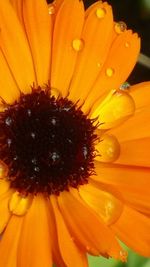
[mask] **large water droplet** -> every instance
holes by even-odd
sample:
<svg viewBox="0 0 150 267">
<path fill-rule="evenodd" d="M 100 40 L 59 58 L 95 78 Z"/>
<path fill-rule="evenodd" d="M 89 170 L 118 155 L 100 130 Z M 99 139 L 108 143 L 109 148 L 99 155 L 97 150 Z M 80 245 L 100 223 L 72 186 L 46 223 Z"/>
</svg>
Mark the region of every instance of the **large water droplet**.
<svg viewBox="0 0 150 267">
<path fill-rule="evenodd" d="M 23 216 L 26 213 L 32 202 L 32 197 L 31 195 L 26 197 L 22 196 L 21 194 L 16 191 L 16 192 L 13 193 L 10 199 L 9 204 L 9 208 L 10 212 L 14 214 L 19 216 Z"/>
<path fill-rule="evenodd" d="M 99 118 L 100 124 L 99 128 L 102 129 L 107 129 L 118 126 L 119 124 L 123 122 L 129 118 L 129 116 L 133 115 L 135 110 L 135 104 L 133 99 L 129 93 L 122 90 L 119 90 L 115 92 L 112 91 L 111 95 L 107 96 L 92 114 L 92 118 L 100 117 Z"/>
<path fill-rule="evenodd" d="M 104 220 L 107 225 L 111 225 L 113 223 L 119 218 L 121 214 L 123 209 L 123 205 L 121 201 L 116 197 L 112 194 L 104 190 L 104 188 L 102 189 L 96 185 L 94 184 L 96 183 L 90 183 L 87 185 L 83 185 L 83 186 L 79 188 L 79 193 L 80 195 L 87 204 Z"/>
<path fill-rule="evenodd" d="M 100 155 L 101 156 L 97 156 L 96 159 L 102 162 L 111 162 L 115 161 L 119 157 L 120 151 L 120 146 L 118 141 L 116 137 L 112 135 L 104 134 L 105 135 L 101 136 L 101 140 L 96 146 L 96 150 L 98 151 L 98 155 Z"/>
</svg>

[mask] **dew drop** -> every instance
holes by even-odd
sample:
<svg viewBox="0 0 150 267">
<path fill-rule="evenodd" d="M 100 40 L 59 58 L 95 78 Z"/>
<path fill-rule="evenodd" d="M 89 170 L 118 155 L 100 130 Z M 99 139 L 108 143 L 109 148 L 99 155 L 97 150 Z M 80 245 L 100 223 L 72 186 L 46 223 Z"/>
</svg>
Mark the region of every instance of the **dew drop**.
<svg viewBox="0 0 150 267">
<path fill-rule="evenodd" d="M 115 30 L 117 34 L 120 34 L 126 31 L 127 27 L 126 23 L 122 21 L 115 23 Z"/>
<path fill-rule="evenodd" d="M 100 7 L 96 9 L 96 14 L 97 18 L 101 19 L 104 18 L 105 14 L 106 14 L 106 10 L 104 8 Z"/>
<path fill-rule="evenodd" d="M 120 90 L 129 90 L 130 86 L 131 87 L 129 83 L 127 82 L 123 83 L 120 87 Z"/>
<path fill-rule="evenodd" d="M 113 76 L 115 71 L 114 70 L 113 68 L 107 68 L 106 70 L 106 74 L 108 77 L 112 77 Z"/>
<path fill-rule="evenodd" d="M 55 7 L 52 3 L 50 6 L 49 4 L 48 11 L 49 15 L 54 15 L 55 13 Z"/>
<path fill-rule="evenodd" d="M 75 51 L 81 51 L 84 47 L 84 41 L 81 39 L 74 39 L 72 42 L 72 46 Z"/>
<path fill-rule="evenodd" d="M 120 151 L 120 146 L 118 141 L 116 137 L 112 135 L 104 134 L 105 135 L 101 136 L 101 140 L 96 146 L 96 150 L 98 150 L 98 154 L 100 154 L 100 156 L 98 156 L 98 160 L 100 160 L 102 162 L 114 162 L 119 157 Z"/>
</svg>

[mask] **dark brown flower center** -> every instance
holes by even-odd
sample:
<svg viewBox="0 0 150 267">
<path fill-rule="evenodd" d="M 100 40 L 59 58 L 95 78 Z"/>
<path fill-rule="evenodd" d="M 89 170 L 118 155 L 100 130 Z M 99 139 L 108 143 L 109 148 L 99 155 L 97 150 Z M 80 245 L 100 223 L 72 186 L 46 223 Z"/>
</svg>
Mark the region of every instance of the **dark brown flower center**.
<svg viewBox="0 0 150 267">
<path fill-rule="evenodd" d="M 7 164 L 9 169 L 8 178 L 11 182 L 11 186 L 21 192 L 30 193 L 46 192 L 49 194 L 58 194 L 64 190 L 69 190 L 69 187 L 77 187 L 82 184 L 87 183 L 89 175 L 93 172 L 94 148 L 94 141 L 96 140 L 95 127 L 90 119 L 88 119 L 77 105 L 65 98 L 60 97 L 56 98 L 50 94 L 50 88 L 44 90 L 39 87 L 37 90 L 33 89 L 32 93 L 26 95 L 22 94 L 19 100 L 10 105 L 7 105 L 5 111 L 0 113 L 0 160 Z"/>
</svg>

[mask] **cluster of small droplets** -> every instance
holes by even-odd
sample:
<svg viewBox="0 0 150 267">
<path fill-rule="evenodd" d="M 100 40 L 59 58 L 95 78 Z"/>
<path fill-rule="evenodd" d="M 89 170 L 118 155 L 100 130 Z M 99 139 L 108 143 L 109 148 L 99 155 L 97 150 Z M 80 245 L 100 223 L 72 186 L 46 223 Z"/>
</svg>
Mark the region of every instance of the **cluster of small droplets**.
<svg viewBox="0 0 150 267">
<path fill-rule="evenodd" d="M 97 137 L 95 133 L 96 126 L 94 126 L 94 121 L 88 119 L 77 105 L 66 98 L 59 97 L 57 98 L 51 95 L 51 89 L 47 87 L 44 91 L 40 86 L 38 89 L 33 89 L 32 93 L 26 95 L 22 94 L 19 100 L 11 105 L 7 105 L 5 111 L 0 113 L 0 146 L 1 144 L 0 158 L 8 167 L 8 178 L 11 182 L 11 186 L 21 192 L 31 192 L 29 193 L 45 192 L 49 194 L 57 194 L 64 190 L 69 190 L 69 186 L 76 187 L 87 182 L 89 176 L 93 173 L 94 167 L 93 161 L 95 156 L 95 148 L 94 143 Z"/>
</svg>

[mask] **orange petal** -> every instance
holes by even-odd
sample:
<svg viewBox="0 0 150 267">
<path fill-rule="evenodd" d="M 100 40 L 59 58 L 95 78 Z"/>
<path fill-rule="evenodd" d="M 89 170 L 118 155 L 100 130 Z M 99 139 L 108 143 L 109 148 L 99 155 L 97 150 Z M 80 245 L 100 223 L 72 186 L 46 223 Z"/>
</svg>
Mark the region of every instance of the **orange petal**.
<svg viewBox="0 0 150 267">
<path fill-rule="evenodd" d="M 15 10 L 16 13 L 20 21 L 23 23 L 23 17 L 22 14 L 23 16 L 22 11 L 22 1 L 18 0 L 10 0 L 10 2 Z"/>
<path fill-rule="evenodd" d="M 22 233 L 20 239 L 18 250 L 18 266 L 25 267 L 29 266 L 36 267 L 43 267 L 52 266 L 52 258 L 51 245 L 49 225 L 48 218 L 48 213 L 47 202 L 42 196 L 38 195 L 34 197 L 32 204 L 28 212 L 24 218 L 22 229 Z"/>
<path fill-rule="evenodd" d="M 131 30 L 124 32 L 118 36 L 112 44 L 112 46 L 109 52 L 108 56 L 100 74 L 89 95 L 86 101 L 86 105 L 90 105 L 94 103 L 95 103 L 95 105 L 92 110 L 95 110 L 98 106 L 104 94 L 108 93 L 109 91 L 110 90 L 119 88 L 122 83 L 127 79 L 135 64 L 139 53 L 140 47 L 140 40 L 137 35 L 138 34 L 133 34 Z M 129 47 L 126 47 L 126 43 L 130 43 Z"/>
<path fill-rule="evenodd" d="M 85 202 L 83 202 L 81 198 L 77 192 L 77 190 L 70 189 L 71 192 L 67 192 L 61 193 L 58 198 L 58 202 L 62 213 L 69 228 L 72 236 L 85 251 L 94 255 L 99 255 L 99 254 L 107 256 L 109 255 L 112 256 L 112 248 L 114 243 L 116 248 L 119 247 L 119 249 L 115 251 L 114 257 L 119 257 L 120 249 L 119 245 L 117 246 L 116 243 L 117 242 L 109 228 L 103 223 L 100 217 L 94 212 L 92 210 Z"/>
<path fill-rule="evenodd" d="M 78 0 L 71 0 L 73 1 L 64 0 L 58 10 L 57 15 L 55 19 L 55 22 L 53 36 L 52 62 L 51 79 L 51 87 L 59 90 L 64 97 L 68 93 L 68 89 L 70 81 L 72 77 L 77 55 L 77 51 L 73 50 L 72 43 L 74 39 L 80 38 L 84 19 L 84 11 L 83 2 Z"/>
<path fill-rule="evenodd" d="M 135 140 L 125 141 L 120 144 L 120 155 L 118 159 L 117 158 L 116 163 L 128 165 L 141 166 L 146 167 L 150 167 L 150 137 L 146 137 L 148 138 L 137 139 Z M 150 136 L 150 132 L 149 130 L 149 134 Z M 138 132 L 138 127 L 137 130 Z"/>
<path fill-rule="evenodd" d="M 48 13 L 48 7 L 46 1 L 40 0 L 36 1 L 32 0 L 28 1 L 29 0 L 24 0 L 23 3 L 23 15 L 25 28 L 29 42 L 33 59 L 38 85 L 42 85 L 46 83 L 48 83 L 50 73 L 50 69 L 51 37 L 51 22 L 50 17 Z"/>
<path fill-rule="evenodd" d="M 141 109 L 138 111 L 134 113 L 134 115 L 127 120 L 122 124 L 117 127 L 112 129 L 108 132 L 106 133 L 111 134 L 112 134 L 118 138 L 119 143 L 126 142 L 126 141 L 142 139 L 150 136 L 150 125 L 149 121 L 150 117 L 150 110 L 149 106 L 145 106 L 147 107 Z"/>
<path fill-rule="evenodd" d="M 121 201 L 122 197 L 126 203 L 143 213 L 150 214 L 150 178 L 149 180 L 150 174 L 150 168 L 145 168 L 126 166 L 121 165 L 117 164 L 108 164 L 100 163 L 95 161 L 95 167 L 96 173 L 97 175 L 92 176 L 92 179 L 100 182 L 101 183 L 105 183 L 107 187 L 107 185 L 111 185 L 118 190 L 121 194 L 122 195 L 117 194 L 116 197 L 121 197 Z"/>
<path fill-rule="evenodd" d="M 61 252 L 59 247 L 57 233 L 57 229 L 55 219 L 55 217 L 52 206 L 51 201 L 47 201 L 48 208 L 49 212 L 48 215 L 49 226 L 51 242 L 52 249 L 53 259 L 54 264 L 56 264 L 56 266 L 66 267 L 66 264 L 65 264 L 61 255 Z"/>
<path fill-rule="evenodd" d="M 149 106 L 150 106 L 150 82 L 142 82 L 144 83 L 140 83 L 131 87 L 130 91 L 129 91 L 134 100 L 136 107 L 137 111 L 138 110 L 144 107 Z"/>
<path fill-rule="evenodd" d="M 12 192 L 13 191 L 9 190 L 8 191 L 4 193 L 1 195 L 0 196 L 0 233 L 2 233 L 6 226 L 11 215 L 10 210 L 9 212 L 8 204 L 12 194 Z"/>
<path fill-rule="evenodd" d="M 90 11 L 86 17 L 84 26 L 83 31 L 81 37 L 84 43 L 84 47 L 80 52 L 78 56 L 73 77 L 70 88 L 70 93 L 69 97 L 75 102 L 80 99 L 82 104 L 92 87 L 95 80 L 100 72 L 108 53 L 111 43 L 112 35 L 113 19 L 111 6 L 106 3 L 97 2 L 95 5 L 93 5 Z"/>
<path fill-rule="evenodd" d="M 21 26 L 13 8 L 10 2 L 8 1 L 0 1 L 0 6 L 1 14 L 0 18 L 1 30 L 0 38 L 1 48 L 7 62 L 12 73 L 21 91 L 26 93 L 30 92 L 31 88 L 30 87 L 33 83 L 35 81 L 33 65 L 31 56 L 26 37 Z M 13 29 L 15 29 L 16 30 L 12 30 L 12 26 L 13 24 Z"/>
<path fill-rule="evenodd" d="M 7 103 L 13 103 L 20 95 L 20 93 L 15 81 L 15 80 L 11 72 L 3 54 L 1 50 L 0 52 L 0 71 L 2 79 L 1 77 L 0 82 L 0 98 L 1 98 Z"/>
<path fill-rule="evenodd" d="M 119 239 L 123 241 L 125 244 L 136 252 L 146 257 L 150 257 L 150 219 L 136 211 L 128 207 L 125 207 L 123 212 L 118 221 L 113 225 L 111 227 L 115 232 Z"/>
<path fill-rule="evenodd" d="M 9 190 L 10 184 L 9 182 L 3 179 L 0 179 L 0 196 L 7 192 Z"/>
<path fill-rule="evenodd" d="M 2 239 L 0 242 L 0 266 L 11 267 L 15 267 L 19 264 L 17 262 L 18 252 L 18 245 L 20 236 L 22 233 L 22 225 L 23 217 L 13 216 L 12 216 L 6 229 L 2 237 Z"/>
<path fill-rule="evenodd" d="M 97 187 L 91 182 L 86 185 L 80 186 L 79 191 L 79 193 L 83 200 L 104 220 L 107 225 L 109 225 L 113 223 L 119 218 L 121 214 L 123 209 L 123 205 L 121 201 L 107 191 L 101 190 Z"/>
<path fill-rule="evenodd" d="M 54 215 L 55 213 L 56 224 L 58 236 L 58 240 L 61 253 L 64 261 L 68 267 L 80 266 L 83 267 L 88 267 L 86 255 L 81 251 L 78 249 L 71 236 L 67 228 L 62 215 L 57 204 L 56 199 L 54 196 L 51 196 L 51 202 L 53 207 Z"/>
</svg>

